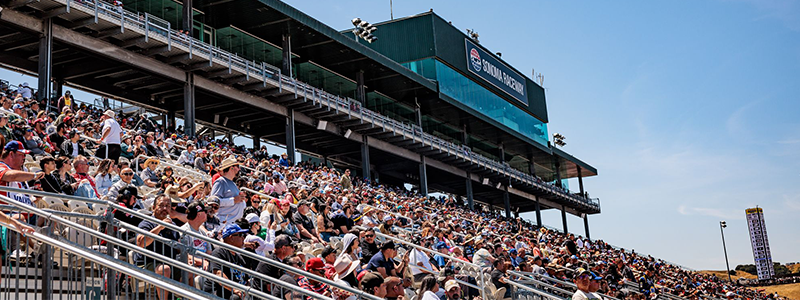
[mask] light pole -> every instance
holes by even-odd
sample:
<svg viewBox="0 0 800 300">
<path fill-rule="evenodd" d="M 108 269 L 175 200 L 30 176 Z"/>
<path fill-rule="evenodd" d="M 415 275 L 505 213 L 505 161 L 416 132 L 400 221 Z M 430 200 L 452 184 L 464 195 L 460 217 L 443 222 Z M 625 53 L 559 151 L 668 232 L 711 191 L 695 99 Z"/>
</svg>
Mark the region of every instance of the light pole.
<svg viewBox="0 0 800 300">
<path fill-rule="evenodd" d="M 730 281 L 732 285 L 733 283 L 730 274 L 730 270 L 725 242 L 723 228 L 727 228 L 726 221 L 720 221 L 720 228 L 722 239 L 723 247 L 725 256 L 726 266 L 727 273 L 729 278 L 729 283 Z"/>
</svg>

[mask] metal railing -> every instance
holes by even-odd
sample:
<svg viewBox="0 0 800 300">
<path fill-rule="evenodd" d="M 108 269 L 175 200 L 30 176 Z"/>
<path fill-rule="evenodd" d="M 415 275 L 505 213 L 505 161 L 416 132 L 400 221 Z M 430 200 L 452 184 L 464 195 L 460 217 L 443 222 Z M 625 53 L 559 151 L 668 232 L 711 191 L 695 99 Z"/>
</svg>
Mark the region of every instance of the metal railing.
<svg viewBox="0 0 800 300">
<path fill-rule="evenodd" d="M 183 244 L 179 241 L 167 240 L 158 236 L 129 225 L 120 225 L 118 221 L 113 218 L 113 213 L 106 214 L 108 224 L 106 228 L 120 228 L 144 235 L 160 242 L 166 247 L 181 250 L 182 255 L 177 259 L 157 255 L 156 253 L 143 251 L 120 236 L 120 230 L 113 234 L 105 234 L 36 208 L 11 200 L 18 210 L 29 212 L 45 216 L 50 220 L 54 220 L 60 224 L 77 230 L 113 245 L 109 249 L 109 254 L 114 248 L 121 253 L 136 252 L 156 261 L 154 265 L 161 263 L 167 264 L 186 273 L 202 274 L 203 279 L 217 282 L 222 285 L 237 288 L 249 294 L 268 299 L 279 300 L 269 295 L 240 284 L 193 267 L 188 264 L 186 254 L 198 255 L 205 258 L 209 256 L 195 252 L 193 247 Z M 0 191 L 29 194 L 34 196 L 47 197 L 107 205 L 109 211 L 118 211 L 141 219 L 181 234 L 183 236 L 187 236 L 207 242 L 214 247 L 221 248 L 234 252 L 257 263 L 264 263 L 270 266 L 292 274 L 296 274 L 348 292 L 361 299 L 380 300 L 379 298 L 352 287 L 338 283 L 305 271 L 233 246 L 192 231 L 185 230 L 173 224 L 164 222 L 144 213 L 119 205 L 114 202 L 66 195 L 62 195 L 39 191 L 27 190 L 0 186 Z M 318 294 L 313 294 L 314 298 L 324 300 L 331 300 Z M 255 273 L 243 267 L 240 272 L 251 274 Z M 275 286 L 277 281 L 263 280 Z M 282 288 L 293 289 L 289 287 L 279 286 Z M 257 274 L 252 276 L 260 278 Z M 187 275 L 181 278 L 187 279 Z"/>
<path fill-rule="evenodd" d="M 247 78 L 262 81 L 265 87 L 268 83 L 278 87 L 281 93 L 284 88 L 291 89 L 295 96 L 320 106 L 325 106 L 330 110 L 347 115 L 351 118 L 357 118 L 364 122 L 369 122 L 397 135 L 401 135 L 414 141 L 479 165 L 489 170 L 545 190 L 579 204 L 599 209 L 599 200 L 579 196 L 559 187 L 549 184 L 534 176 L 512 168 L 508 164 L 495 161 L 474 152 L 467 147 L 449 142 L 430 134 L 424 132 L 420 126 L 393 119 L 362 107 L 358 101 L 329 93 L 281 73 L 280 69 L 265 63 L 248 60 L 235 54 L 173 30 L 170 23 L 146 13 L 133 12 L 125 10 L 120 7 L 96 1 L 52 0 L 65 4 L 68 8 L 72 6 L 84 8 L 85 13 L 93 14 L 96 22 L 101 16 L 105 21 L 119 24 L 121 31 L 135 29 L 142 32 L 147 43 L 151 38 L 165 44 L 170 51 L 173 47 L 178 47 L 187 52 L 190 60 L 196 56 L 209 62 L 209 66 L 215 64 L 227 66 L 229 75 L 234 71 L 244 74 Z"/>
</svg>

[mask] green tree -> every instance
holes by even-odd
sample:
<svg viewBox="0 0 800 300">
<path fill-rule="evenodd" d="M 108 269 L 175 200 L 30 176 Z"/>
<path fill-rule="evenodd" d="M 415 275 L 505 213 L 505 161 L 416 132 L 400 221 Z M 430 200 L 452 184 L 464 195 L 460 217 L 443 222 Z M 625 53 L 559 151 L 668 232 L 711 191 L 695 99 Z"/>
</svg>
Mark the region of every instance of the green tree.
<svg viewBox="0 0 800 300">
<path fill-rule="evenodd" d="M 734 270 L 741 271 L 754 275 L 757 275 L 757 270 L 754 264 L 747 264 L 743 265 L 737 265 Z"/>
</svg>

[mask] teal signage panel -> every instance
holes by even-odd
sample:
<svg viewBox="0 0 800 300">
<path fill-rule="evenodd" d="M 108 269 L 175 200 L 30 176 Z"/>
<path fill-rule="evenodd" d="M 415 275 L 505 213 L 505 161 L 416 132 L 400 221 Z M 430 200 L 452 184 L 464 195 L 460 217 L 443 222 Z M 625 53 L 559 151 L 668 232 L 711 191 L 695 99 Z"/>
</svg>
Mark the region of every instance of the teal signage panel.
<svg viewBox="0 0 800 300">
<path fill-rule="evenodd" d="M 507 93 L 522 103 L 528 106 L 525 78 L 489 53 L 485 51 L 469 40 L 469 38 L 465 38 L 467 60 L 467 64 L 466 68 L 472 73 L 478 76 L 490 84 Z"/>
</svg>

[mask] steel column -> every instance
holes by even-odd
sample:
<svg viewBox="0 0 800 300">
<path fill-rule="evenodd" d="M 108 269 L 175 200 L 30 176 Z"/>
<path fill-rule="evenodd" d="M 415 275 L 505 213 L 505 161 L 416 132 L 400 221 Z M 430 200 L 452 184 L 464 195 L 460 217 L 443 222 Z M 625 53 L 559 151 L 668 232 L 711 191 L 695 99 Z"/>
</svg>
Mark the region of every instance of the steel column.
<svg viewBox="0 0 800 300">
<path fill-rule="evenodd" d="M 261 148 L 261 137 L 259 136 L 253 136 L 253 149 L 257 151 L 258 150 Z"/>
<path fill-rule="evenodd" d="M 420 184 L 419 186 L 420 192 L 423 196 L 427 196 L 428 194 L 427 174 L 426 165 L 425 159 L 426 159 L 424 155 L 420 155 L 419 173 L 420 179 Z"/>
<path fill-rule="evenodd" d="M 565 206 L 563 204 L 561 207 L 562 223 L 563 227 L 563 231 L 565 234 L 569 232 L 568 231 L 567 223 Z"/>
<path fill-rule="evenodd" d="M 583 214 L 584 227 L 585 231 L 585 235 L 587 239 L 591 240 L 590 235 L 588 221 L 588 216 L 587 214 Z"/>
<path fill-rule="evenodd" d="M 295 162 L 295 154 L 296 150 L 295 137 L 295 117 L 293 109 L 289 109 L 288 114 L 286 120 L 286 152 L 292 164 L 296 163 Z"/>
<path fill-rule="evenodd" d="M 505 214 L 507 218 L 511 218 L 510 195 L 509 197 L 508 186 L 507 184 L 503 186 L 503 196 L 504 204 Z"/>
<path fill-rule="evenodd" d="M 362 167 L 362 177 L 366 180 L 370 180 L 371 178 L 370 158 L 369 154 L 368 135 L 362 135 L 361 151 Z"/>
<path fill-rule="evenodd" d="M 282 56 L 281 73 L 289 77 L 293 77 L 292 73 L 291 52 L 291 37 L 288 31 L 282 35 Z"/>
<path fill-rule="evenodd" d="M 364 82 L 364 72 L 363 70 L 359 70 L 356 75 L 356 81 L 357 85 L 356 94 L 356 100 L 362 104 L 362 106 L 366 104 L 366 94 Z"/>
<path fill-rule="evenodd" d="M 195 115 L 195 92 L 194 77 L 192 72 L 186 72 L 186 79 L 184 85 L 184 133 L 186 136 L 191 138 L 195 136 L 196 132 Z"/>
<path fill-rule="evenodd" d="M 167 115 L 167 123 L 166 130 L 169 132 L 175 130 L 176 126 L 176 115 L 175 110 L 168 110 Z"/>
<path fill-rule="evenodd" d="M 582 180 L 582 169 L 580 166 L 576 166 L 577 168 L 578 181 L 579 183 L 580 192 L 582 196 L 585 195 L 584 188 Z"/>
<path fill-rule="evenodd" d="M 555 159 L 554 165 L 556 170 L 556 178 L 557 182 L 556 183 L 558 187 L 562 187 L 563 188 L 562 184 L 562 180 L 560 168 L 560 164 L 558 161 L 558 159 Z"/>
<path fill-rule="evenodd" d="M 472 184 L 471 175 L 467 170 L 466 175 L 466 195 L 468 206 L 470 210 L 474 210 L 474 200 L 473 189 Z M 468 131 L 467 124 L 463 124 L 462 137 L 462 143 L 468 147 Z"/>
<path fill-rule="evenodd" d="M 52 48 L 53 36 L 52 32 L 53 28 L 53 22 L 51 18 L 47 18 L 43 20 L 43 25 L 42 27 L 43 31 L 40 37 L 38 63 L 38 101 L 48 101 L 44 104 L 47 106 L 51 100 L 51 92 L 52 62 Z"/>
<path fill-rule="evenodd" d="M 470 210 L 474 210 L 474 197 L 473 192 L 472 181 L 470 177 L 469 179 L 469 173 L 467 173 L 468 176 L 466 180 L 466 196 L 468 204 L 468 206 Z"/>
<path fill-rule="evenodd" d="M 187 32 L 190 37 L 192 36 L 193 28 L 193 13 L 192 0 L 183 0 L 183 6 L 182 17 L 183 15 L 182 29 Z"/>
<path fill-rule="evenodd" d="M 541 211 L 540 206 L 540 202 L 538 198 L 538 196 L 534 196 L 535 200 L 535 211 L 536 215 L 537 227 L 541 228 L 542 226 Z"/>
</svg>

